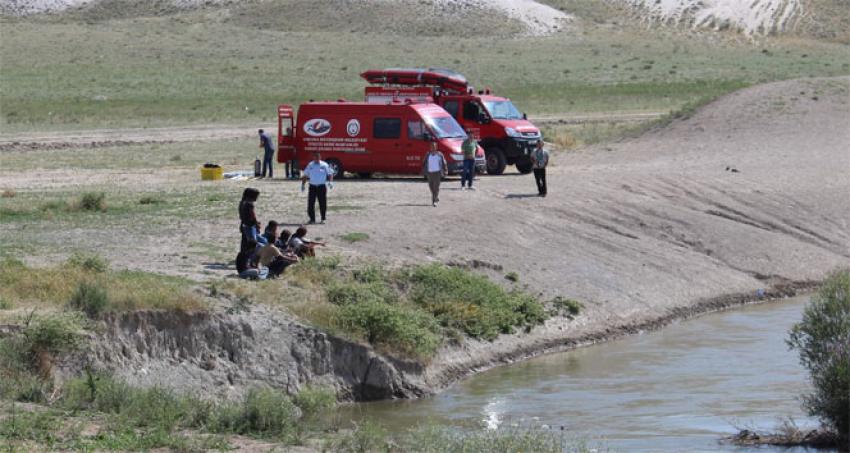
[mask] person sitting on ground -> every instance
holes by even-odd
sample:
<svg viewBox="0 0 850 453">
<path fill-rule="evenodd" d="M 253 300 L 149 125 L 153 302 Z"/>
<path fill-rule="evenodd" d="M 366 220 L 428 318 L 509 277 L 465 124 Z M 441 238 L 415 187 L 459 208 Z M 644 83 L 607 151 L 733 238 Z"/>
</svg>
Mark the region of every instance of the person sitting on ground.
<svg viewBox="0 0 850 453">
<path fill-rule="evenodd" d="M 325 246 L 325 243 L 310 240 L 306 238 L 307 230 L 304 226 L 300 226 L 290 239 L 288 243 L 293 252 L 301 258 L 308 256 L 311 257 L 315 257 L 315 246 Z"/>
<path fill-rule="evenodd" d="M 276 239 L 278 235 L 277 231 L 279 224 L 277 221 L 272 220 L 268 222 L 268 223 L 264 231 L 263 236 L 267 241 L 267 243 L 271 244 L 275 243 Z"/>
<path fill-rule="evenodd" d="M 269 243 L 262 247 L 258 252 L 259 266 L 268 268 L 268 272 L 269 278 L 276 278 L 282 273 L 286 267 L 298 261 L 298 257 L 294 254 L 288 252 L 284 253 L 274 244 L 277 239 L 276 234 L 269 238 Z"/>
<path fill-rule="evenodd" d="M 280 235 L 275 243 L 276 246 L 283 252 L 291 251 L 289 244 L 289 241 L 292 235 L 289 229 L 285 229 L 281 231 Z"/>
<path fill-rule="evenodd" d="M 265 245 L 266 239 L 259 234 L 260 224 L 256 217 L 255 212 L 254 205 L 259 196 L 259 190 L 252 188 L 246 188 L 243 193 L 239 206 L 240 228 L 241 237 L 240 251 L 249 249 L 248 243 L 253 242 Z"/>
</svg>

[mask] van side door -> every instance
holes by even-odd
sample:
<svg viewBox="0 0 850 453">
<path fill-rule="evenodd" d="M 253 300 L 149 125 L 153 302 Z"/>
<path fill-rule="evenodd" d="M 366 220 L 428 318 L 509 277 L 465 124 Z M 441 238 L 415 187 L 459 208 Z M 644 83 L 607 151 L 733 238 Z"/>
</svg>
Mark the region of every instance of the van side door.
<svg viewBox="0 0 850 453">
<path fill-rule="evenodd" d="M 374 171 L 389 173 L 396 173 L 403 172 L 404 167 L 403 163 L 402 130 L 402 119 L 398 116 L 391 116 L 378 116 L 373 119 L 370 151 L 372 154 L 372 162 Z"/>
<path fill-rule="evenodd" d="M 415 174 L 421 172 L 422 161 L 428 152 L 430 147 L 430 143 L 427 136 L 429 132 L 422 118 L 418 116 L 412 115 L 406 119 L 406 128 L 407 138 L 405 146 L 404 159 L 405 173 Z"/>
</svg>

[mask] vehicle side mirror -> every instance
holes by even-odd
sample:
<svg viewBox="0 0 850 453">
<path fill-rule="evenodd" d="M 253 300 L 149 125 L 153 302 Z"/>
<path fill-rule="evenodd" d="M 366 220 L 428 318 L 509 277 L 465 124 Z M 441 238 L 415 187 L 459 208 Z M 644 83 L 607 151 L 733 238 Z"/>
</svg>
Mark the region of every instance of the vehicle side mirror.
<svg viewBox="0 0 850 453">
<path fill-rule="evenodd" d="M 430 133 L 426 132 L 425 132 L 422 137 L 424 141 L 433 141 L 433 137 Z"/>
<path fill-rule="evenodd" d="M 486 124 L 489 123 L 489 118 L 486 113 L 482 112 L 478 114 L 478 122 L 482 124 Z"/>
<path fill-rule="evenodd" d="M 527 120 L 527 115 L 524 111 L 522 115 L 523 119 L 523 120 Z"/>
</svg>

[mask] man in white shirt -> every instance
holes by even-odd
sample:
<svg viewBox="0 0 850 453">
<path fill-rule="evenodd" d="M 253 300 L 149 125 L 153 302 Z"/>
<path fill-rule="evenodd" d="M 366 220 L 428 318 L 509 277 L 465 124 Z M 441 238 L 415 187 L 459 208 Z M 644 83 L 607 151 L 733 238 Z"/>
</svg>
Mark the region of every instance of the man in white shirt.
<svg viewBox="0 0 850 453">
<path fill-rule="evenodd" d="M 309 180 L 308 205 L 309 224 L 315 224 L 315 204 L 317 198 L 319 203 L 321 218 L 321 223 L 325 223 L 326 219 L 327 195 L 327 189 L 333 187 L 333 172 L 328 164 L 321 160 L 320 153 L 314 153 L 314 159 L 305 168 L 303 173 L 301 189 L 303 193 L 306 184 Z"/>
<path fill-rule="evenodd" d="M 442 177 L 446 176 L 447 172 L 447 164 L 443 154 L 438 151 L 437 141 L 433 141 L 429 152 L 423 161 L 423 165 L 422 172 L 427 178 L 432 197 L 432 206 L 436 207 L 436 205 L 439 201 L 439 190 Z"/>
</svg>

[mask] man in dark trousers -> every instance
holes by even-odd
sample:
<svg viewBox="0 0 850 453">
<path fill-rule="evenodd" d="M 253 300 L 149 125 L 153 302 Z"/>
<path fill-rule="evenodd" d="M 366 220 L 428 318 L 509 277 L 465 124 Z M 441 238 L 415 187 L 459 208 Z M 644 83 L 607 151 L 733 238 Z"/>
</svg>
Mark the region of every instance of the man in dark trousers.
<svg viewBox="0 0 850 453">
<path fill-rule="evenodd" d="M 273 179 L 273 169 L 274 147 L 269 136 L 262 128 L 258 130 L 260 141 L 259 147 L 264 149 L 264 154 L 262 166 L 262 177 L 265 178 L 268 170 L 268 177 Z"/>
<path fill-rule="evenodd" d="M 308 207 L 309 224 L 315 224 L 315 202 L 318 198 L 321 217 L 321 223 L 325 223 L 327 203 L 326 199 L 328 188 L 333 188 L 333 172 L 328 164 L 321 160 L 321 156 L 318 152 L 314 154 L 314 159 L 305 168 L 303 173 L 301 191 L 305 191 L 305 185 L 309 180 Z"/>
<path fill-rule="evenodd" d="M 549 158 L 549 153 L 544 149 L 542 140 L 538 140 L 536 149 L 531 154 L 532 167 L 538 190 L 538 196 L 543 197 L 547 196 L 546 173 L 546 168 Z"/>
</svg>

